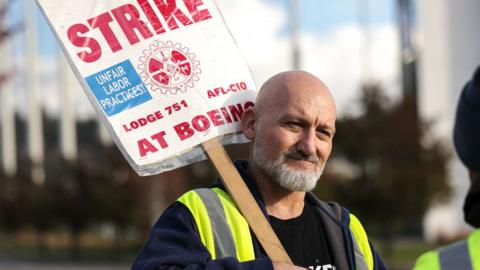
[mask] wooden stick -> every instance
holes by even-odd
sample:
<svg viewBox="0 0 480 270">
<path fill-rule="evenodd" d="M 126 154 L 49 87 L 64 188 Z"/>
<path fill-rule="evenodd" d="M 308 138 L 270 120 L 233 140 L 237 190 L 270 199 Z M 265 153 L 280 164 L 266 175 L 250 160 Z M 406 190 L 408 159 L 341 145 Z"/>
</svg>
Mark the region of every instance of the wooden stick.
<svg viewBox="0 0 480 270">
<path fill-rule="evenodd" d="M 222 144 L 215 138 L 202 144 L 202 145 L 220 176 L 223 184 L 230 195 L 236 203 L 238 208 L 247 221 L 269 257 L 275 262 L 283 262 L 292 264 L 292 262 L 272 228 L 238 172 L 234 166 L 230 158 L 226 152 Z"/>
</svg>

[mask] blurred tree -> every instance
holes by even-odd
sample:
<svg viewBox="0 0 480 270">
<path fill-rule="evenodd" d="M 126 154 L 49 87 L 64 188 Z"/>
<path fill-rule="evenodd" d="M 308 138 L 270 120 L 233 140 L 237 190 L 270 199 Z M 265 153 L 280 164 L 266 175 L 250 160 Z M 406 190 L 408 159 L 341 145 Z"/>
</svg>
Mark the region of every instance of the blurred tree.
<svg viewBox="0 0 480 270">
<path fill-rule="evenodd" d="M 394 104 L 390 102 L 378 85 L 368 85 L 362 88 L 361 111 L 358 116 L 346 116 L 337 120 L 337 133 L 334 140 L 334 148 L 324 181 L 335 181 L 333 186 L 320 185 L 317 191 L 323 197 L 339 200 L 364 221 L 369 233 L 381 236 L 388 248 L 390 240 L 394 233 L 411 233 L 420 234 L 423 215 L 434 200 L 445 199 L 449 192 L 447 181 L 447 165 L 449 154 L 442 142 L 429 135 L 429 125 L 421 122 L 419 127 L 411 120 L 414 116 L 408 103 Z"/>
<path fill-rule="evenodd" d="M 99 207 L 104 198 L 99 197 L 97 190 L 102 187 L 103 183 L 101 176 L 101 169 L 107 161 L 104 155 L 99 155 L 99 150 L 102 149 L 100 142 L 95 133 L 95 120 L 77 123 L 77 135 L 79 146 L 78 160 L 74 161 L 65 160 L 62 156 L 56 160 L 47 171 L 57 175 L 52 178 L 55 187 L 52 191 L 51 195 L 55 197 L 58 203 L 58 216 L 61 222 L 68 226 L 70 234 L 70 255 L 72 259 L 80 259 L 81 244 L 80 241 L 81 234 L 97 221 L 101 211 Z M 45 135 L 52 143 L 47 143 L 47 149 L 51 144 L 60 157 L 60 152 L 58 144 L 58 131 L 54 134 Z M 49 157 L 49 164 L 54 159 Z M 58 128 L 51 129 L 57 131 Z M 56 123 L 58 127 L 58 120 Z"/>
<path fill-rule="evenodd" d="M 137 195 L 140 191 L 136 176 L 116 146 L 106 146 L 103 150 L 106 161 L 96 177 L 96 186 L 94 192 L 98 208 L 97 215 L 98 221 L 103 223 L 112 224 L 114 229 L 114 239 L 110 253 L 112 258 L 121 258 L 123 254 L 123 246 L 127 229 L 136 224 L 142 219 L 137 219 L 139 211 L 143 207 L 140 207 L 141 200 L 137 200 Z"/>
</svg>

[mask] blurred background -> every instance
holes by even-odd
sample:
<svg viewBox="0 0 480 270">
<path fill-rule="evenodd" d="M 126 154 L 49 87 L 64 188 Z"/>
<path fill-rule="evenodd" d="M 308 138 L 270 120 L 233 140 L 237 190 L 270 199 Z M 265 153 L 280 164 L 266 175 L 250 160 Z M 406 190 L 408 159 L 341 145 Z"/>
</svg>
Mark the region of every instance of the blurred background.
<svg viewBox="0 0 480 270">
<path fill-rule="evenodd" d="M 464 223 L 461 209 L 468 184 L 467 172 L 455 155 L 451 141 L 451 133 L 456 104 L 462 87 L 480 63 L 480 36 L 478 32 L 480 4 L 479 0 L 335 0 L 215 0 L 251 69 L 258 87 L 270 76 L 289 69 L 303 69 L 315 74 L 330 86 L 338 106 L 337 132 L 332 156 L 325 173 L 315 191 L 323 199 L 341 202 L 362 220 L 370 236 L 391 269 L 410 269 L 416 257 L 424 251 L 463 237 L 472 230 Z M 94 112 L 33 0 L 0 0 L 0 247 L 0 269 L 128 269 L 147 236 L 151 225 L 165 208 L 187 189 L 208 185 L 215 178 L 215 172 L 207 161 L 151 177 L 138 177 L 127 163 L 97 119 Z M 227 147 L 232 158 L 246 158 L 245 145 L 232 145 Z"/>
</svg>

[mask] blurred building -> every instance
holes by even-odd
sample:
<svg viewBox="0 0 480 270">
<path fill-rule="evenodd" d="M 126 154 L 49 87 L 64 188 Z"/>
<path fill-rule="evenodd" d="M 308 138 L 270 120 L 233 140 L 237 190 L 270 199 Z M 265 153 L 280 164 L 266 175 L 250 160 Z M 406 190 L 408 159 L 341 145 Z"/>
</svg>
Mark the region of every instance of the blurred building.
<svg viewBox="0 0 480 270">
<path fill-rule="evenodd" d="M 480 1 L 476 0 L 421 0 L 417 1 L 419 13 L 420 37 L 421 42 L 419 68 L 419 107 L 422 118 L 435 121 L 435 133 L 443 138 L 448 142 L 452 142 L 452 129 L 456 106 L 462 88 L 480 62 L 480 36 L 478 30 L 480 23 Z M 462 207 L 469 181 L 466 168 L 458 161 L 458 156 L 454 155 L 450 165 L 450 180 L 453 191 L 453 197 L 448 204 L 434 207 L 426 217 L 424 224 L 427 238 L 431 240 L 441 238 L 455 238 L 469 229 L 463 220 Z"/>
</svg>

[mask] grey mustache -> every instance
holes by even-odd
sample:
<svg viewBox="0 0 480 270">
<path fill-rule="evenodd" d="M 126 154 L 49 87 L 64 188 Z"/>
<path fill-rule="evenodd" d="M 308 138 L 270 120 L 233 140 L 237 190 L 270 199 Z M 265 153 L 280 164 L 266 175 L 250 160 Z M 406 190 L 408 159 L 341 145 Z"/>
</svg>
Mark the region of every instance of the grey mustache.
<svg viewBox="0 0 480 270">
<path fill-rule="evenodd" d="M 294 149 L 295 150 L 290 150 L 286 153 L 285 157 L 290 158 L 307 161 L 312 162 L 316 164 L 318 164 L 320 163 L 320 159 L 316 156 L 318 155 L 309 155 L 304 153 L 304 152 Z"/>
</svg>

